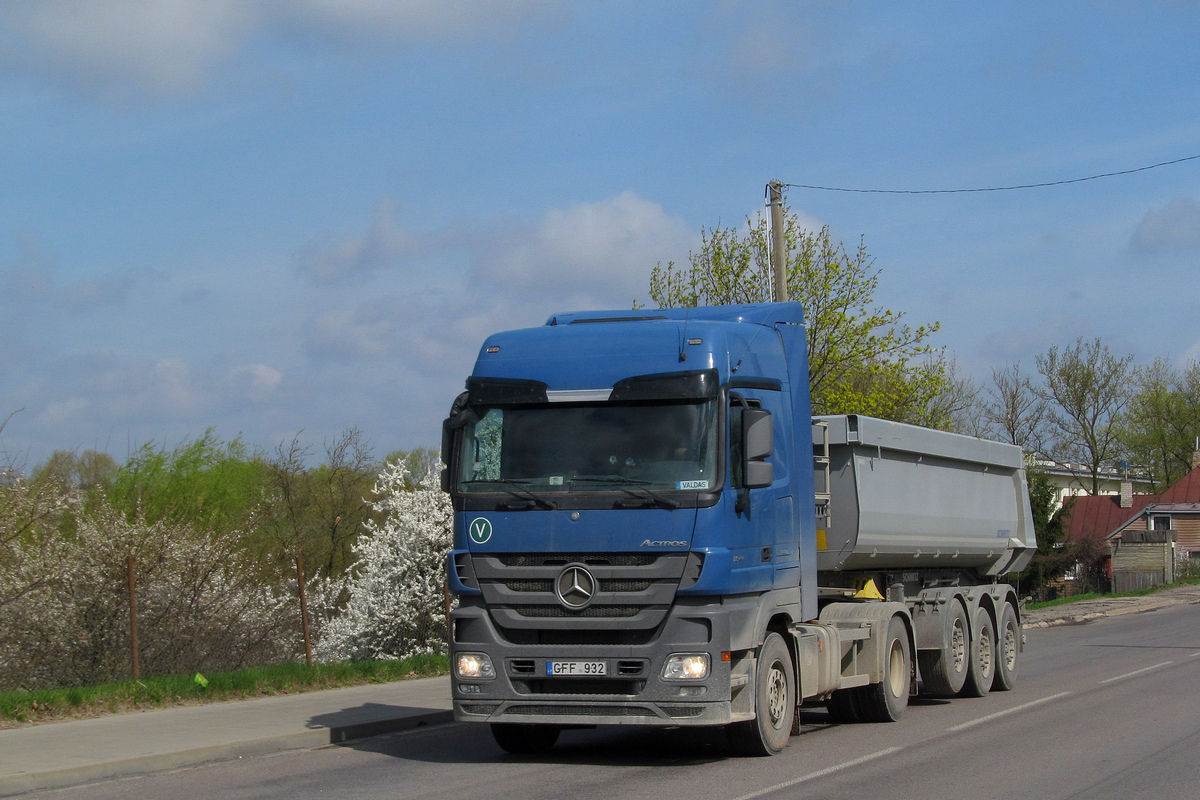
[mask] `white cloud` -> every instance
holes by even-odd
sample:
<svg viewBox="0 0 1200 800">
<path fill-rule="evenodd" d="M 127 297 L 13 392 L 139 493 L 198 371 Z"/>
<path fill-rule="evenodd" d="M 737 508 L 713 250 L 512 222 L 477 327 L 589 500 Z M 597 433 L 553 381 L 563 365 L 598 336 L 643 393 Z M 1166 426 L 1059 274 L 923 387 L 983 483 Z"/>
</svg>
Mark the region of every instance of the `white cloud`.
<svg viewBox="0 0 1200 800">
<path fill-rule="evenodd" d="M 326 40 L 350 50 L 363 40 L 442 41 L 463 38 L 502 37 L 523 31 L 532 19 L 558 14 L 562 7 L 548 0 L 462 0 L 452 3 L 435 0 L 6 0 L 0 6 L 0 58 L 102 93 L 120 96 L 132 90 L 154 96 L 178 95 L 204 88 L 216 66 L 232 60 L 255 35 L 299 29 L 306 39 Z"/>
<path fill-rule="evenodd" d="M 239 365 L 228 371 L 221 383 L 227 395 L 255 402 L 263 402 L 273 396 L 283 380 L 284 373 L 266 364 L 256 363 Z"/>
<path fill-rule="evenodd" d="M 65 401 L 48 403 L 35 418 L 35 423 L 47 426 L 57 426 L 79 418 L 80 413 L 87 408 L 87 401 L 82 398 L 73 398 Z"/>
<path fill-rule="evenodd" d="M 173 94 L 201 87 L 211 66 L 233 54 L 259 21 L 259 3 L 242 0 L 15 0 L 0 6 L 0 23 L 8 43 L 0 51 L 10 59 L 68 77 L 75 82 L 106 89 L 116 85 L 133 85 L 152 94 Z"/>
<path fill-rule="evenodd" d="M 79 356 L 45 366 L 42 378 L 23 387 L 22 400 L 34 412 L 36 425 L 49 428 L 62 424 L 127 425 L 131 427 L 145 423 L 181 422 L 207 426 L 210 420 L 235 413 L 248 405 L 260 405 L 275 398 L 284 376 L 278 369 L 262 363 L 239 364 L 229 367 L 211 365 L 197 369 L 183 358 L 166 358 L 150 361 L 140 361 L 108 356 Z"/>
<path fill-rule="evenodd" d="M 100 307 L 125 303 L 137 281 L 131 274 L 101 276 L 95 279 L 65 283 L 58 281 L 56 261 L 32 235 L 24 234 L 18 236 L 18 255 L 11 263 L 3 278 L 3 300 L 25 304 L 33 303 L 80 314 Z"/>
<path fill-rule="evenodd" d="M 548 210 L 536 221 L 526 226 L 496 223 L 469 236 L 450 237 L 446 232 L 430 235 L 444 246 L 423 248 L 421 256 L 408 259 L 404 270 L 375 275 L 375 288 L 393 287 L 379 295 L 348 308 L 332 308 L 315 315 L 305 327 L 307 353 L 315 362 L 401 360 L 421 372 L 435 372 L 475 348 L 489 332 L 518 326 L 540 324 L 553 312 L 576 309 L 629 308 L 636 297 L 645 297 L 651 271 L 658 261 L 685 260 L 689 247 L 697 243 L 696 233 L 681 219 L 665 212 L 661 206 L 628 191 L 607 200 Z M 399 250 L 415 251 L 409 239 L 396 233 L 385 204 L 366 235 L 312 252 L 302 260 L 302 271 L 323 282 L 380 271 L 380 265 L 399 263 Z M 452 260 L 465 259 L 470 266 L 458 271 L 441 262 L 434 269 L 420 262 L 431 254 Z M 461 241 L 458 253 L 451 245 Z"/>
<path fill-rule="evenodd" d="M 306 334 L 309 354 L 317 359 L 364 359 L 379 358 L 389 354 L 396 330 L 400 324 L 399 309 L 387 303 L 372 302 L 351 310 L 334 311 L 322 313 L 308 324 Z"/>
<path fill-rule="evenodd" d="M 416 237 L 400 228 L 395 222 L 394 202 L 384 197 L 378 204 L 368 230 L 362 236 L 345 238 L 335 241 L 313 241 L 303 248 L 297 259 L 297 266 L 300 272 L 321 283 L 330 283 L 397 266 L 406 258 L 416 254 L 419 242 Z"/>
<path fill-rule="evenodd" d="M 682 261 L 696 241 L 696 233 L 683 219 L 667 214 L 659 204 L 639 198 L 632 190 L 598 203 L 581 203 L 565 209 L 549 209 L 535 226 L 497 255 L 483 250 L 477 254 L 480 275 L 500 290 L 524 293 L 533 288 L 552 295 L 583 295 L 603 304 L 631 304 L 634 297 L 645 294 L 650 273 L 657 262 Z"/>
<path fill-rule="evenodd" d="M 1200 249 L 1200 204 L 1191 198 L 1176 197 L 1164 207 L 1147 212 L 1134 233 L 1131 240 L 1132 249 L 1143 252 L 1161 252 Z"/>
<path fill-rule="evenodd" d="M 273 9 L 281 16 L 291 17 L 308 23 L 319 29 L 332 29 L 359 36 L 382 37 L 397 37 L 410 40 L 458 38 L 492 35 L 504 30 L 519 30 L 524 22 L 554 9 L 559 4 L 546 0 L 477 0 L 453 2 L 442 0 L 300 0 L 276 4 Z"/>
</svg>

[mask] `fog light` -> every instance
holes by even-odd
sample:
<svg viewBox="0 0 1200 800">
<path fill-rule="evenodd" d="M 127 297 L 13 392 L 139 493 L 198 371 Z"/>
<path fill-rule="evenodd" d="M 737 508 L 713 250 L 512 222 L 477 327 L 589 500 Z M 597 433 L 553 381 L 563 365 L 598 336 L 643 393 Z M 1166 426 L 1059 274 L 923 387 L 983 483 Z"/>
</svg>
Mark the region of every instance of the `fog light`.
<svg viewBox="0 0 1200 800">
<path fill-rule="evenodd" d="M 708 676 L 709 668 L 709 656 L 705 653 L 697 654 L 671 654 L 665 661 L 662 673 L 663 680 L 702 680 Z"/>
<path fill-rule="evenodd" d="M 455 662 L 455 674 L 462 679 L 493 679 L 496 675 L 493 665 L 488 655 L 481 653 L 459 653 Z"/>
</svg>

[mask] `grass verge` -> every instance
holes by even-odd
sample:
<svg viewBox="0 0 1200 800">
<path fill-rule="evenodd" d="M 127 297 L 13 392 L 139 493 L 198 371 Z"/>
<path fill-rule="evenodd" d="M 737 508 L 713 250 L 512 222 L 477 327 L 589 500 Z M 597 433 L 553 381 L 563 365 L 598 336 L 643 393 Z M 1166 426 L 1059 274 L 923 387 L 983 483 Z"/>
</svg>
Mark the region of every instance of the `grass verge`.
<svg viewBox="0 0 1200 800">
<path fill-rule="evenodd" d="M 128 680 L 99 685 L 30 691 L 22 690 L 0 692 L 0 727 L 15 727 L 19 725 L 149 709 L 288 694 L 315 690 L 448 674 L 450 661 L 444 655 L 421 655 L 399 660 L 380 660 L 312 665 L 292 663 L 205 674 L 199 681 L 196 674 L 152 677 L 138 681 Z"/>
<path fill-rule="evenodd" d="M 1025 607 L 1030 610 L 1054 607 L 1082 601 L 1113 598 L 1146 596 L 1161 591 L 1200 583 L 1200 578 L 1190 576 L 1174 583 L 1157 585 L 1147 588 L 1112 594 L 1105 594 L 1093 592 L 1085 593 L 1039 602 L 1030 602 Z"/>
</svg>

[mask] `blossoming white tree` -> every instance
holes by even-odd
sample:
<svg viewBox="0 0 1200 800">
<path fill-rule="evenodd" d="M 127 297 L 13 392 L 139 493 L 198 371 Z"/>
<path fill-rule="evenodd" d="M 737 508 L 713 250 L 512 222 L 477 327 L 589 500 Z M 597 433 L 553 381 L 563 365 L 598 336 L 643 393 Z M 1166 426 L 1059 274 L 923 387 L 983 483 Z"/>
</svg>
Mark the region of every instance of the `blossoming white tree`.
<svg viewBox="0 0 1200 800">
<path fill-rule="evenodd" d="M 452 508 L 448 497 L 436 486 L 440 463 L 415 482 L 403 462 L 389 464 L 380 475 L 374 490 L 379 499 L 371 503 L 383 516 L 381 523 L 369 520 L 355 548 L 358 563 L 351 575 L 338 585 L 326 587 L 326 598 L 348 593 L 346 606 L 325 625 L 315 654 L 324 661 L 404 657 L 445 651 L 444 563 L 452 542 Z"/>
</svg>

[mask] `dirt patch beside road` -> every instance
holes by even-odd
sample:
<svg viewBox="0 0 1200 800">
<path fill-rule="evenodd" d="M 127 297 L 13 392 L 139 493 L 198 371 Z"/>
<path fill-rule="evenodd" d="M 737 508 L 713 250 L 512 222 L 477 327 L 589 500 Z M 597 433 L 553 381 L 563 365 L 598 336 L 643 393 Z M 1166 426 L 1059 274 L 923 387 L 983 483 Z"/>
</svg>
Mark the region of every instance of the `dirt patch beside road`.
<svg viewBox="0 0 1200 800">
<path fill-rule="evenodd" d="M 1145 596 L 1102 598 L 1082 601 L 1046 608 L 1027 610 L 1024 614 L 1024 626 L 1028 628 L 1042 628 L 1056 625 L 1085 623 L 1100 618 L 1149 611 L 1180 604 L 1200 604 L 1200 585 L 1189 585 L 1162 590 Z"/>
</svg>

